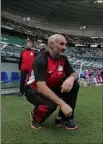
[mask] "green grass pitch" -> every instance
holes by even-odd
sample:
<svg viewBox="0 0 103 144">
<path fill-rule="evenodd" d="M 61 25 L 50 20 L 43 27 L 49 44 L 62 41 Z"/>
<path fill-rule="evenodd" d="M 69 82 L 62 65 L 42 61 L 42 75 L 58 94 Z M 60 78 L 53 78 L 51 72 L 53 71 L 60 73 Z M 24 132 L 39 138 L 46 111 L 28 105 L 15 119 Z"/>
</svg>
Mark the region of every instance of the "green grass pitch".
<svg viewBox="0 0 103 144">
<path fill-rule="evenodd" d="M 78 97 L 77 104 L 75 112 L 75 119 L 78 124 L 79 124 L 80 128 L 77 130 L 73 131 L 67 130 L 63 128 L 56 127 L 54 121 L 58 111 L 58 109 L 44 122 L 41 129 L 37 130 L 31 128 L 30 125 L 30 120 L 29 113 L 33 106 L 28 102 L 24 96 L 23 97 L 11 96 L 2 96 L 1 99 L 1 129 L 2 127 L 1 132 L 2 141 L 1 139 L 2 144 L 73 144 L 71 143 L 80 144 L 102 144 L 103 142 L 102 136 L 103 128 L 103 99 L 103 87 L 91 87 L 81 88 L 80 89 Z"/>
</svg>

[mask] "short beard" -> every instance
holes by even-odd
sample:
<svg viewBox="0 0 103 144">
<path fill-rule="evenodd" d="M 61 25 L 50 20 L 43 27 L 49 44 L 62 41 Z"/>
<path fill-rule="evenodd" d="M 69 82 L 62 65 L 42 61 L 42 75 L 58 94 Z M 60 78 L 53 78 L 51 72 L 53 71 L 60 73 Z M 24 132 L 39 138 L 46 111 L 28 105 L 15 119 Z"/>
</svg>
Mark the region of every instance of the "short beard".
<svg viewBox="0 0 103 144">
<path fill-rule="evenodd" d="M 55 53 L 54 55 L 54 59 L 59 59 L 61 55 L 59 53 Z"/>
<path fill-rule="evenodd" d="M 49 51 L 51 55 L 52 58 L 55 59 L 55 60 L 60 58 L 61 54 L 54 52 L 50 49 L 49 50 Z"/>
</svg>

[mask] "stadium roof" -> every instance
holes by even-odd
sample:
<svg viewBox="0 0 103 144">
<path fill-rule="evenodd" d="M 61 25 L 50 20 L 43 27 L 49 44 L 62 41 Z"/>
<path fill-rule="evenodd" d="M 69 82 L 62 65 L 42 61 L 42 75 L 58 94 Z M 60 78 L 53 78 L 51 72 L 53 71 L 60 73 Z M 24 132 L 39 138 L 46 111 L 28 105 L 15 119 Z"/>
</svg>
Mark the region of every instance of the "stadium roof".
<svg viewBox="0 0 103 144">
<path fill-rule="evenodd" d="M 84 35 L 87 36 L 94 36 L 103 37 L 103 3 L 101 4 L 94 4 L 92 0 L 46 0 L 2 0 L 1 6 L 2 10 L 2 14 L 4 17 L 4 15 L 13 19 L 16 21 L 20 21 L 23 22 L 23 17 L 27 17 L 28 16 L 30 17 L 30 21 L 28 21 L 28 25 L 32 25 L 33 26 L 56 31 L 63 32 L 70 34 L 77 35 L 81 35 L 80 25 L 81 26 L 86 26 L 85 32 Z M 27 22 L 24 23 L 27 24 Z"/>
</svg>

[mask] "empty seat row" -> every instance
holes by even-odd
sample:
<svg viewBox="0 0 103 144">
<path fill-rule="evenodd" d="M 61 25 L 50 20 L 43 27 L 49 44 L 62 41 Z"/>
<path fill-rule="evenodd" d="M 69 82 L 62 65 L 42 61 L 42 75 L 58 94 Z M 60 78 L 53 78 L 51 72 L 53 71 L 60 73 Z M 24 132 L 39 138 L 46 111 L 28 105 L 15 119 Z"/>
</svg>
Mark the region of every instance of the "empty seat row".
<svg viewBox="0 0 103 144">
<path fill-rule="evenodd" d="M 19 82 L 20 80 L 20 76 L 18 72 L 11 72 L 11 78 L 9 80 L 7 73 L 3 71 L 1 73 L 1 81 L 2 83 L 15 82 Z"/>
</svg>

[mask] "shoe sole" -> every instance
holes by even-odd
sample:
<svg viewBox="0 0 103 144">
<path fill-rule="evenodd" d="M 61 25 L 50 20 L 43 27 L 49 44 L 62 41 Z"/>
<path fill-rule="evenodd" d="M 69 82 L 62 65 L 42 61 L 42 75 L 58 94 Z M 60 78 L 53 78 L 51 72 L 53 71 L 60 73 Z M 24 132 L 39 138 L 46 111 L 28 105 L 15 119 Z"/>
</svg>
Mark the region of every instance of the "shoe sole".
<svg viewBox="0 0 103 144">
<path fill-rule="evenodd" d="M 31 123 L 31 128 L 36 129 L 40 129 L 42 127 L 38 127 L 38 128 L 33 126 Z"/>
<path fill-rule="evenodd" d="M 31 128 L 36 129 L 40 129 L 42 127 L 38 127 L 38 128 L 33 126 L 31 123 Z M 30 116 L 32 122 L 33 120 L 32 115 L 32 111 L 30 111 Z"/>
<path fill-rule="evenodd" d="M 60 124 L 56 124 L 56 126 L 61 127 L 63 127 L 67 129 L 68 130 L 75 130 L 79 128 L 79 126 L 75 126 L 74 128 L 69 128 L 65 126 Z"/>
</svg>

